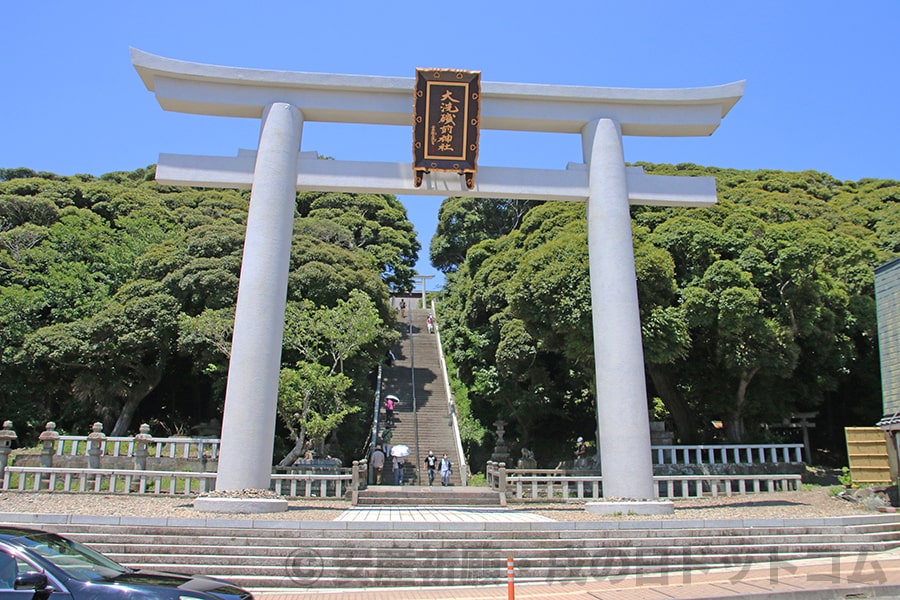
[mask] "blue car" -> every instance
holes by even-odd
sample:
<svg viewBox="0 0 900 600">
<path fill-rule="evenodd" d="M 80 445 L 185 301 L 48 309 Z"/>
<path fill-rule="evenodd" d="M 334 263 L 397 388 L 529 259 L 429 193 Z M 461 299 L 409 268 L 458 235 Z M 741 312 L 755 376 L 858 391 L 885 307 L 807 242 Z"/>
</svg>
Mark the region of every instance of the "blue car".
<svg viewBox="0 0 900 600">
<path fill-rule="evenodd" d="M 25 598 L 39 600 L 119 599 L 230 600 L 253 600 L 249 592 L 223 581 L 205 577 L 136 570 L 121 565 L 81 544 L 52 533 L 17 527 L 0 527 L 0 599 Z"/>
</svg>

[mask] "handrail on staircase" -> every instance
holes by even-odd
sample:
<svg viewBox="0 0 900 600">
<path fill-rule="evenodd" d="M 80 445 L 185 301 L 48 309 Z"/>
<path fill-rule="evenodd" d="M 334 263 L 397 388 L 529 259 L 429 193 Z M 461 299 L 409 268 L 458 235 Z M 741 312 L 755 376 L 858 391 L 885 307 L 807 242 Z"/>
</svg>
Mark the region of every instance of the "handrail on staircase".
<svg viewBox="0 0 900 600">
<path fill-rule="evenodd" d="M 448 400 L 448 408 L 450 421 L 456 447 L 457 455 L 459 459 L 459 472 L 461 480 L 461 486 L 467 486 L 468 478 L 468 468 L 462 444 L 455 402 L 450 389 L 448 373 L 442 346 L 440 334 L 440 328 L 435 325 L 434 331 L 436 338 L 441 371 L 442 371 L 446 396 Z M 435 319 L 435 323 L 437 323 L 437 316 L 436 305 L 432 298 L 431 305 L 431 313 Z"/>
<path fill-rule="evenodd" d="M 378 433 L 381 402 L 382 386 L 382 379 L 383 373 L 382 364 L 379 363 L 377 369 L 377 378 L 376 389 L 374 397 L 374 407 L 370 442 L 364 456 L 369 457 L 372 451 L 378 444 Z M 369 484 L 373 483 L 374 478 L 374 474 L 370 472 L 367 478 Z"/>
</svg>

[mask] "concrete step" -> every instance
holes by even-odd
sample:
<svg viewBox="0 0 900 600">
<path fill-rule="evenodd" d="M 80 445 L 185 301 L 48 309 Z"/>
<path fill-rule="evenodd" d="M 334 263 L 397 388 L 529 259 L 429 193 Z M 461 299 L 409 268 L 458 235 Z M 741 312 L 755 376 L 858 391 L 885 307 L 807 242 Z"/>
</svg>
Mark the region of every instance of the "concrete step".
<svg viewBox="0 0 900 600">
<path fill-rule="evenodd" d="M 444 487 L 437 484 L 433 487 L 415 486 L 372 486 L 359 492 L 357 506 L 424 506 L 498 506 L 502 503 L 499 493 L 486 488 L 476 487 Z"/>
<path fill-rule="evenodd" d="M 598 537 L 590 532 L 579 538 L 565 538 L 551 537 L 544 531 L 529 536 L 507 535 L 495 531 L 487 540 L 482 532 L 475 536 L 458 536 L 436 535 L 435 540 L 393 535 L 383 540 L 378 549 L 414 549 L 418 551 L 434 550 L 445 551 L 495 548 L 506 549 L 533 549 L 537 539 L 541 550 L 569 550 L 607 548 L 664 548 L 675 553 L 682 547 L 701 546 L 705 548 L 778 546 L 787 547 L 792 544 L 821 545 L 853 544 L 857 545 L 895 543 L 897 535 L 882 534 L 873 536 L 843 535 L 832 533 L 777 534 L 754 536 L 699 535 L 691 537 L 677 532 L 675 536 L 663 537 L 616 536 Z M 186 539 L 184 535 L 174 534 L 168 535 L 124 533 L 106 533 L 99 545 L 107 552 L 135 552 L 130 540 L 140 535 L 143 542 L 154 546 L 159 553 L 182 552 L 186 548 L 192 548 L 199 554 L 240 554 L 248 552 L 278 554 L 285 548 L 295 548 L 298 540 L 304 540 L 303 547 L 333 547 L 347 549 L 349 539 L 366 542 L 364 548 L 378 535 L 360 533 L 349 534 L 331 531 L 316 531 L 314 536 L 283 536 L 277 537 L 255 536 L 219 536 L 197 535 Z M 87 543 L 97 544 L 98 532 L 82 533 L 68 532 L 70 538 Z"/>
<path fill-rule="evenodd" d="M 465 460 L 457 454 L 456 445 L 449 414 L 449 403 L 438 350 L 437 335 L 427 333 L 425 320 L 430 311 L 423 309 L 413 309 L 407 315 L 412 317 L 412 335 L 406 318 L 396 326 L 401 338 L 394 350 L 396 361 L 394 366 L 384 369 L 383 386 L 383 395 L 392 394 L 401 399 L 395 410 L 395 423 L 392 429 L 391 444 L 405 444 L 415 449 L 417 440 L 421 455 L 407 459 L 415 463 L 420 463 L 429 449 L 434 450 L 436 454 L 447 452 L 456 468 L 451 476 L 451 484 L 458 487 L 463 485 L 458 466 Z M 379 435 L 383 434 L 383 412 L 380 419 Z M 413 396 L 415 396 L 416 418 L 413 417 Z M 424 471 L 418 471 L 419 478 L 423 477 Z M 413 367 L 415 384 L 413 388 Z"/>
<path fill-rule="evenodd" d="M 657 525 L 639 522 L 607 523 L 469 523 L 452 524 L 425 523 L 392 527 L 393 523 L 297 523 L 268 521 L 265 526 L 235 526 L 222 519 L 203 527 L 179 518 L 172 526 L 141 524 L 114 525 L 91 522 L 33 525 L 70 536 L 130 566 L 223 577 L 246 587 L 340 587 L 502 584 L 508 556 L 516 558 L 516 581 L 565 580 L 643 573 L 660 573 L 774 561 L 782 563 L 808 558 L 842 556 L 853 553 L 872 554 L 900 547 L 900 522 L 885 520 L 833 520 L 777 524 L 729 522 L 704 527 L 695 522 L 660 521 Z M 397 502 L 410 497 L 450 495 L 460 490 L 386 489 L 374 494 Z"/>
<path fill-rule="evenodd" d="M 143 564 L 133 562 L 134 567 L 185 573 L 195 573 L 224 578 L 244 587 L 311 587 L 317 588 L 340 587 L 372 587 L 445 586 L 498 583 L 505 578 L 507 555 L 474 553 L 465 560 L 432 558 L 422 560 L 406 557 L 377 557 L 363 561 L 336 561 L 332 558 L 319 556 L 314 551 L 302 549 L 282 564 L 241 566 L 186 564 L 179 561 Z M 736 553 L 703 557 L 688 556 L 681 560 L 673 560 L 671 556 L 660 556 L 650 560 L 640 557 L 635 558 L 613 555 L 602 558 L 590 557 L 568 557 L 552 562 L 542 560 L 532 563 L 528 560 L 515 558 L 516 582 L 576 580 L 586 578 L 611 577 L 643 573 L 656 574 L 774 562 L 785 564 L 788 571 L 792 562 L 813 558 L 839 557 L 840 553 L 792 553 L 780 552 L 775 554 L 755 553 Z"/>
<path fill-rule="evenodd" d="M 304 545 L 302 551 L 331 562 L 336 561 L 349 567 L 365 567 L 372 563 L 402 563 L 414 566 L 428 561 L 462 565 L 474 557 L 513 556 L 522 567 L 547 567 L 562 568 L 576 560 L 595 566 L 602 566 L 614 562 L 634 564 L 696 560 L 705 562 L 720 560 L 724 557 L 747 556 L 774 558 L 780 556 L 839 555 L 849 551 L 870 553 L 884 551 L 887 546 L 876 544 L 824 544 L 807 543 L 799 544 L 752 546 L 746 551 L 739 551 L 733 546 L 684 546 L 674 549 L 664 547 L 640 548 L 625 546 L 614 548 L 604 548 L 602 553 L 585 553 L 584 548 L 558 549 L 512 547 L 502 546 L 486 548 L 457 549 L 439 548 L 351 548 L 336 546 Z M 236 564 L 262 566 L 284 566 L 286 558 L 296 555 L 297 548 L 253 548 L 242 554 L 203 553 L 185 546 L 179 551 L 136 554 L 132 552 L 116 552 L 100 544 L 93 547 L 118 561 L 145 565 L 174 563 L 197 566 L 230 566 Z"/>
</svg>

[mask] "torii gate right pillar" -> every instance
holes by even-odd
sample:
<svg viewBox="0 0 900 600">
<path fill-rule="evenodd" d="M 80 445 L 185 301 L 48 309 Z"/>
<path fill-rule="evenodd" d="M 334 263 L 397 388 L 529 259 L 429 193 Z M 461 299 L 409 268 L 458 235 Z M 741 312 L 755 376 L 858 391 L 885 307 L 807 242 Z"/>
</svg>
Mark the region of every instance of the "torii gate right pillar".
<svg viewBox="0 0 900 600">
<path fill-rule="evenodd" d="M 604 118 L 587 123 L 582 133 L 584 156 L 589 168 L 589 196 L 587 204 L 589 267 L 591 289 L 596 388 L 597 417 L 603 482 L 603 496 L 607 498 L 648 500 L 658 497 L 654 484 L 641 333 L 627 181 L 620 127 L 614 120 Z"/>
</svg>

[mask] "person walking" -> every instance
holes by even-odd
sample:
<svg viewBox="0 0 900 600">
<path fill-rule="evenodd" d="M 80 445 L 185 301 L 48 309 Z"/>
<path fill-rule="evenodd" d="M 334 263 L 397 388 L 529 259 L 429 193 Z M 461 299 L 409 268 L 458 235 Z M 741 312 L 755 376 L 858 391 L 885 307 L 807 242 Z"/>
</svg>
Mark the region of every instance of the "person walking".
<svg viewBox="0 0 900 600">
<path fill-rule="evenodd" d="M 388 395 L 385 400 L 385 422 L 387 426 L 393 426 L 394 422 L 394 411 L 395 405 L 394 396 Z"/>
<path fill-rule="evenodd" d="M 426 321 L 427 329 L 429 333 L 434 333 L 434 320 L 432 315 L 428 314 Z"/>
<path fill-rule="evenodd" d="M 375 485 L 380 485 L 382 481 L 382 474 L 386 457 L 380 445 L 378 445 L 372 455 L 371 460 L 371 464 L 374 470 Z"/>
<path fill-rule="evenodd" d="M 579 436 L 576 441 L 575 460 L 575 467 L 580 468 L 585 466 L 585 462 L 587 451 L 587 447 L 584 441 L 583 437 Z"/>
<path fill-rule="evenodd" d="M 402 485 L 404 480 L 403 475 L 404 462 L 405 462 L 403 458 L 395 455 L 392 459 L 394 474 L 395 485 Z"/>
<path fill-rule="evenodd" d="M 401 299 L 399 306 L 400 308 L 401 318 L 405 318 L 406 316 L 406 303 L 404 299 Z"/>
<path fill-rule="evenodd" d="M 444 453 L 440 461 L 439 468 L 442 486 L 450 486 L 450 477 L 452 473 L 452 464 L 446 453 Z"/>
<path fill-rule="evenodd" d="M 426 469 L 429 483 L 429 487 L 433 486 L 433 482 L 435 478 L 435 475 L 438 464 L 438 460 L 431 449 L 423 462 Z"/>
</svg>

